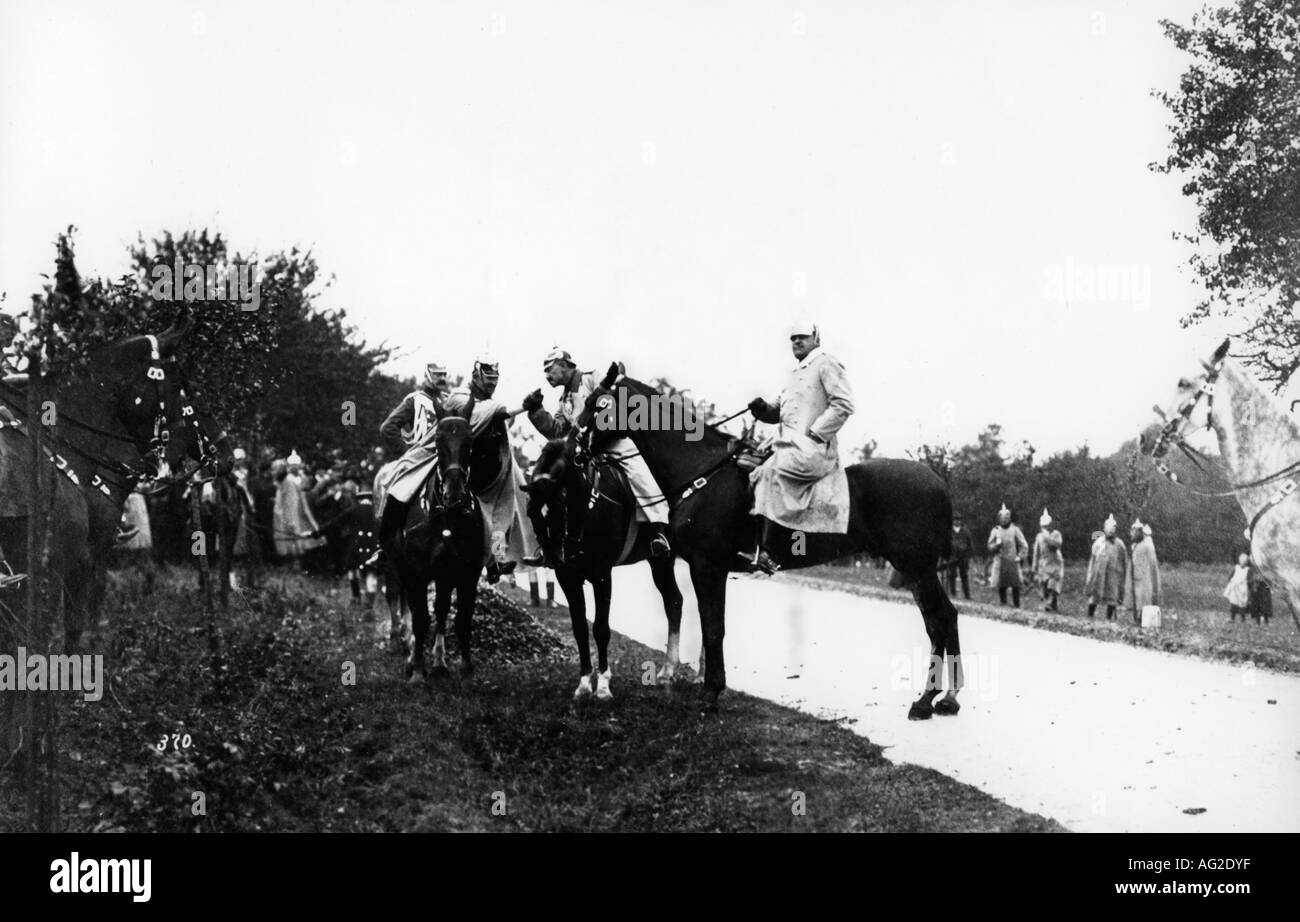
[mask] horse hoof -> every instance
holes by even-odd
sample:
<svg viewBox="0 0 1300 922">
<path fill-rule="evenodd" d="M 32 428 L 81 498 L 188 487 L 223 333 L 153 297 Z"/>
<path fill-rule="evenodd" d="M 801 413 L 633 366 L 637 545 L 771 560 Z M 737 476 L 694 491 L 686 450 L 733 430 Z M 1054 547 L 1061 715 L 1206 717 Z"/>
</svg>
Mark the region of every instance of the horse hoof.
<svg viewBox="0 0 1300 922">
<path fill-rule="evenodd" d="M 943 698 L 934 705 L 933 710 L 935 714 L 943 716 L 954 716 L 960 711 L 960 705 L 957 700 L 948 698 Z"/>
<path fill-rule="evenodd" d="M 417 685 L 422 683 L 426 677 L 424 667 L 414 668 L 408 665 L 406 670 L 408 683 L 412 685 Z"/>
<path fill-rule="evenodd" d="M 438 679 L 444 678 L 449 675 L 449 668 L 444 664 L 438 664 L 433 666 L 431 672 L 433 678 Z"/>
<path fill-rule="evenodd" d="M 592 690 L 587 680 L 586 675 L 580 679 L 577 689 L 576 689 L 573 696 L 575 701 L 583 700 L 589 697 L 593 694 Z"/>
<path fill-rule="evenodd" d="M 471 662 L 463 662 L 461 666 L 461 674 L 465 677 L 470 677 L 474 674 L 475 668 Z"/>
<path fill-rule="evenodd" d="M 912 704 L 907 715 L 909 720 L 927 720 L 931 718 L 934 712 L 934 708 L 927 702 L 917 701 Z"/>
<path fill-rule="evenodd" d="M 610 679 L 608 675 L 603 675 L 598 677 L 596 684 L 596 691 L 595 695 L 598 700 L 606 701 L 614 699 L 610 685 Z"/>
<path fill-rule="evenodd" d="M 719 703 L 720 691 L 716 689 L 706 687 L 702 692 L 701 701 L 706 712 L 717 712 L 719 708 Z"/>
</svg>

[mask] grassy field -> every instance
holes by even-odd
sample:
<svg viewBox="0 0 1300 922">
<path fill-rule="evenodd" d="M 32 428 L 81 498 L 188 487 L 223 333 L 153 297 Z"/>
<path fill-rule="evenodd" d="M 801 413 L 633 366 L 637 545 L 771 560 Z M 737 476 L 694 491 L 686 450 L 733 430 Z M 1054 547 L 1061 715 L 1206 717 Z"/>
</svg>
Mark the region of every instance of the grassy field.
<svg viewBox="0 0 1300 922">
<path fill-rule="evenodd" d="M 1165 596 L 1160 629 L 1145 630 L 1134 624 L 1131 617 L 1121 610 L 1115 622 L 1106 622 L 1104 606 L 1100 607 L 1096 618 L 1088 619 L 1083 591 L 1087 564 L 1068 564 L 1059 615 L 1043 612 L 1044 603 L 1036 590 L 1024 590 L 1021 610 L 1000 606 L 997 591 L 984 585 L 972 570 L 971 601 L 962 600 L 959 583 L 956 602 L 961 614 L 1003 619 L 1047 629 L 1086 635 L 1099 639 L 1234 662 L 1254 662 L 1257 666 L 1300 674 L 1300 634 L 1284 602 L 1274 594 L 1274 618 L 1268 624 L 1229 622 L 1228 605 L 1221 593 L 1233 569 L 1198 564 L 1161 566 L 1162 588 Z M 888 588 L 888 570 L 865 565 L 861 567 L 819 566 L 777 577 L 880 597 L 911 599 L 907 591 Z"/>
<path fill-rule="evenodd" d="M 489 599 L 474 632 L 485 653 L 472 680 L 453 675 L 424 687 L 403 681 L 401 660 L 385 650 L 383 631 L 329 584 L 279 572 L 257 593 L 241 594 L 210 628 L 185 576 L 172 572 L 155 595 L 142 596 L 133 577 L 114 575 L 108 619 L 95 640 L 112 690 L 97 704 L 71 694 L 61 702 L 59 748 L 64 825 L 72 831 L 848 831 L 1057 831 L 1061 827 L 928 769 L 890 764 L 875 745 L 844 727 L 738 693 L 728 693 L 719 712 L 705 713 L 690 682 L 666 687 L 640 685 L 640 663 L 659 654 L 616 634 L 612 643 L 615 701 L 572 703 L 576 664 L 565 609 L 531 615 L 502 594 Z M 20 793 L 12 765 L 0 791 L 0 832 L 21 828 Z M 163 735 L 187 733 L 191 747 L 156 749 Z M 206 814 L 195 815 L 197 793 L 202 792 Z"/>
</svg>

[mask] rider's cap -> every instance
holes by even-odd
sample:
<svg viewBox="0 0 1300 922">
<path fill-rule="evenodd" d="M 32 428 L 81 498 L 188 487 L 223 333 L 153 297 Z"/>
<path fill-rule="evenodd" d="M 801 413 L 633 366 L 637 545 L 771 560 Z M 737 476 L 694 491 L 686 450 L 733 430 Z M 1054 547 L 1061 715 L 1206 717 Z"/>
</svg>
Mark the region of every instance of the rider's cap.
<svg viewBox="0 0 1300 922">
<path fill-rule="evenodd" d="M 1108 531 L 1113 531 L 1117 526 L 1116 520 L 1113 514 L 1110 514 L 1104 523 L 1104 528 Z"/>
<path fill-rule="evenodd" d="M 245 450 L 238 447 L 233 450 L 233 457 L 235 461 L 245 460 L 247 456 Z"/>
<path fill-rule="evenodd" d="M 1046 526 L 1051 524 L 1052 518 L 1045 507 L 1039 521 L 1040 526 Z"/>
<path fill-rule="evenodd" d="M 818 335 L 818 328 L 814 321 L 806 316 L 801 316 L 794 319 L 790 324 L 788 334 L 790 337 L 799 336 L 814 336 Z"/>
<path fill-rule="evenodd" d="M 543 362 L 543 370 L 547 370 L 554 364 L 558 362 L 564 362 L 570 365 L 575 365 L 573 358 L 569 352 L 555 345 L 547 354 Z"/>
<path fill-rule="evenodd" d="M 999 510 L 999 516 L 1004 515 L 1010 515 L 1010 511 L 1004 501 Z"/>
<path fill-rule="evenodd" d="M 289 466 L 302 465 L 302 458 L 294 449 L 286 459 Z"/>
<path fill-rule="evenodd" d="M 447 375 L 448 373 L 446 368 L 439 363 L 435 362 L 431 362 L 426 365 L 426 375 L 430 376 L 443 375 Z"/>
</svg>

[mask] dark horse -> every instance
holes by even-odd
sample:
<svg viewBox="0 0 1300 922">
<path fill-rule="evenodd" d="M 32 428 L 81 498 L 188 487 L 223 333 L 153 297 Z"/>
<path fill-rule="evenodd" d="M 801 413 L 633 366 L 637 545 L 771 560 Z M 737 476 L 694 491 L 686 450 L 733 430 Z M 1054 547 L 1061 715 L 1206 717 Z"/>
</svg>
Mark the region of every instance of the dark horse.
<svg viewBox="0 0 1300 922">
<path fill-rule="evenodd" d="M 920 607 L 932 649 L 925 691 L 910 707 L 909 718 L 926 719 L 934 713 L 955 714 L 959 708 L 956 696 L 963 683 L 956 611 L 939 582 L 936 563 L 951 554 L 951 501 L 944 481 L 925 464 L 908 460 L 872 459 L 846 468 L 850 494 L 849 530 L 845 535 L 788 533 L 791 540 L 775 542 L 770 550 L 780 566 L 789 569 L 808 567 L 861 551 L 889 560 Z M 711 706 L 726 685 L 723 649 L 727 573 L 736 568 L 737 552 L 752 550 L 754 533 L 747 471 L 733 462 L 739 446 L 725 432 L 706 426 L 699 441 L 689 441 L 684 430 L 643 430 L 623 432 L 591 426 L 600 399 L 618 390 L 648 398 L 658 392 L 645 384 L 620 374 L 615 364 L 588 399 L 578 422 L 590 435 L 593 452 L 614 437 L 631 437 L 671 503 L 670 517 L 674 548 L 688 563 L 700 608 L 705 662 L 705 695 Z M 941 690 L 945 658 L 950 658 L 951 677 L 946 697 L 934 704 Z"/>
<path fill-rule="evenodd" d="M 429 629 L 428 588 L 431 582 L 435 587 L 434 673 L 445 673 L 445 628 L 453 590 L 456 595 L 455 629 L 464 674 L 474 671 L 470 651 L 472 615 L 477 593 L 477 583 L 486 561 L 484 538 L 485 527 L 478 501 L 470 486 L 471 443 L 469 421 L 474 402 L 472 398 L 461 415 L 444 414 L 439 406 L 433 439 L 438 459 L 424 491 L 422 503 L 412 503 L 405 523 L 394 542 L 391 557 L 407 605 L 412 615 L 412 640 L 405 674 L 412 682 L 425 678 L 425 646 Z"/>
<path fill-rule="evenodd" d="M 599 699 L 612 699 L 607 659 L 612 571 L 613 567 L 648 560 L 655 585 L 662 597 L 669 625 L 665 662 L 657 677 L 671 682 L 678 666 L 682 597 L 674 576 L 675 556 L 670 554 L 657 558 L 650 557 L 651 532 L 635 527 L 635 499 L 615 463 L 598 457 L 585 465 L 577 462 L 575 438 L 549 440 L 536 462 L 531 483 L 523 488 L 529 493 L 528 514 L 555 564 L 556 577 L 568 601 L 575 640 L 580 655 L 580 675 L 575 700 L 594 694 Z M 582 521 L 577 559 L 556 552 L 552 523 L 561 504 L 567 508 L 567 521 Z M 590 656 L 583 581 L 592 583 L 596 606 L 594 630 L 599 662 L 594 673 Z M 545 505 L 553 509 L 549 522 L 541 512 Z"/>
<path fill-rule="evenodd" d="M 48 396 L 57 401 L 58 415 L 45 443 L 53 474 L 42 477 L 53 490 L 46 506 L 51 515 L 50 572 L 64 611 L 65 636 L 69 651 L 78 645 L 83 630 L 101 606 L 105 584 L 104 573 L 113 547 L 125 499 L 142 476 L 162 475 L 184 455 L 184 440 L 170 441 L 180 424 L 180 380 L 173 353 L 193 323 L 187 312 L 173 327 L 156 336 L 135 336 L 94 350 L 71 382 Z M 30 511 L 30 444 L 23 429 L 7 425 L 0 433 L 0 542 L 15 570 L 28 569 L 25 532 Z M 0 389 L 5 404 L 25 422 L 26 380 L 14 375 Z"/>
</svg>

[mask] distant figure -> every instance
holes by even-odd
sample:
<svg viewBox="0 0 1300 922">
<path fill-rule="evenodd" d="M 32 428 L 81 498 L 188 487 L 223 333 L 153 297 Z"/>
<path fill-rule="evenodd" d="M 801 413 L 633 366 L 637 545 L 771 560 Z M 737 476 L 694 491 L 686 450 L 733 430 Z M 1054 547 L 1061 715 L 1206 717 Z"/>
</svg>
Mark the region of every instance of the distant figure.
<svg viewBox="0 0 1300 922">
<path fill-rule="evenodd" d="M 1004 503 L 998 513 L 998 523 L 991 531 L 987 543 L 987 548 L 994 556 L 989 583 L 997 588 L 1001 605 L 1007 605 L 1007 588 L 1011 589 L 1014 607 L 1019 608 L 1022 583 L 1021 564 L 1025 559 L 1029 550 L 1027 541 L 1019 527 L 1011 523 L 1011 513 Z"/>
<path fill-rule="evenodd" d="M 317 530 L 317 524 L 308 505 L 300 480 L 301 472 L 301 458 L 293 451 L 287 461 L 277 460 L 273 466 L 273 475 L 278 482 L 274 507 L 273 527 L 275 548 L 280 558 L 297 558 L 324 544 L 323 539 L 307 537 Z"/>
<path fill-rule="evenodd" d="M 1142 611 L 1147 606 L 1161 606 L 1162 595 L 1158 561 L 1154 547 L 1151 526 L 1135 519 L 1131 527 L 1131 562 L 1125 598 L 1126 611 L 1131 612 L 1135 623 L 1140 625 L 1142 621 Z"/>
<path fill-rule="evenodd" d="M 1107 609 L 1107 620 L 1114 620 L 1118 606 L 1123 602 L 1127 571 L 1127 552 L 1123 541 L 1116 536 L 1117 522 L 1111 514 L 1104 523 L 1102 535 L 1097 538 L 1092 546 L 1085 586 L 1088 617 L 1093 618 L 1098 604 L 1105 604 Z"/>
<path fill-rule="evenodd" d="M 973 538 L 964 523 L 963 516 L 959 513 L 955 513 L 953 518 L 952 557 L 947 563 L 945 570 L 948 594 L 951 599 L 955 594 L 957 577 L 959 573 L 964 598 L 970 600 L 969 579 L 969 566 L 974 550 Z"/>
<path fill-rule="evenodd" d="M 1053 527 L 1053 520 L 1045 507 L 1039 522 L 1040 530 L 1034 544 L 1031 569 L 1036 583 L 1040 588 L 1043 598 L 1048 604 L 1044 605 L 1044 611 L 1058 612 L 1059 596 L 1063 588 L 1064 562 L 1062 551 L 1063 539 L 1060 531 Z"/>
<path fill-rule="evenodd" d="M 1249 610 L 1249 583 L 1250 559 L 1248 554 L 1242 553 L 1239 557 L 1233 573 L 1223 592 L 1224 597 L 1229 601 L 1230 609 L 1230 623 L 1236 621 L 1239 615 L 1244 624 Z"/>
<path fill-rule="evenodd" d="M 1272 611 L 1271 586 L 1256 565 L 1251 560 L 1248 576 L 1248 584 L 1250 600 L 1249 605 L 1252 617 L 1257 624 L 1262 621 L 1266 626 L 1271 619 Z"/>
</svg>

